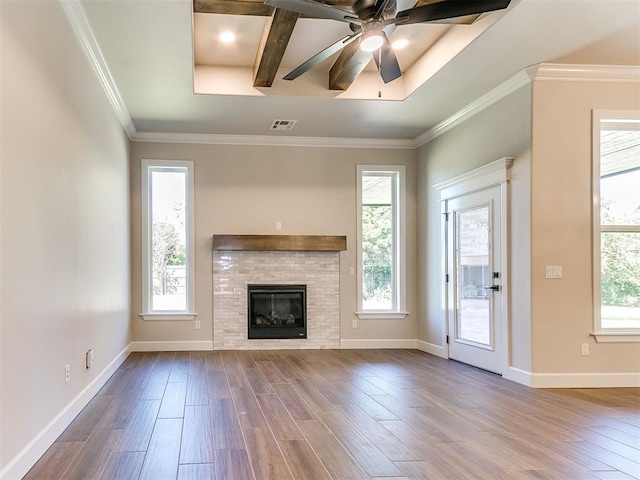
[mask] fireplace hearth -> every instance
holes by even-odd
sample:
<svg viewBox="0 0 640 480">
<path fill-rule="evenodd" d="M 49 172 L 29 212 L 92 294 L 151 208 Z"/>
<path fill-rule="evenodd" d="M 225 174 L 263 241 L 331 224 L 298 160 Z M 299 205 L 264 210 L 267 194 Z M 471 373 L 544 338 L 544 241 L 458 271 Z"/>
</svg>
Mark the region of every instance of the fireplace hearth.
<svg viewBox="0 0 640 480">
<path fill-rule="evenodd" d="M 261 285 L 247 285 L 248 301 L 248 339 L 307 339 L 306 316 L 306 285 Z"/>
</svg>

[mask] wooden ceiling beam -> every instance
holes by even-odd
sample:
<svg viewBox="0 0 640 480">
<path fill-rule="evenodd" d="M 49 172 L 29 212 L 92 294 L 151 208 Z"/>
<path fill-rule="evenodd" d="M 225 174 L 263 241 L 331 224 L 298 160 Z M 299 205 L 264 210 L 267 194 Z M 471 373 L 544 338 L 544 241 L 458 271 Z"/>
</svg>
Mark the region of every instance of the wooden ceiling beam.
<svg viewBox="0 0 640 480">
<path fill-rule="evenodd" d="M 273 12 L 274 8 L 266 5 L 261 0 L 193 0 L 193 9 L 194 13 L 232 14 L 237 15 L 262 16 L 271 16 Z"/>
<path fill-rule="evenodd" d="M 372 59 L 372 53 L 362 51 L 359 47 L 360 42 L 356 40 L 349 44 L 343 49 L 331 68 L 329 72 L 329 90 L 346 90 L 354 81 Z"/>
<path fill-rule="evenodd" d="M 262 0 L 193 0 L 193 13 L 227 14 L 257 16 L 272 16 L 274 8 L 264 4 Z M 349 10 L 353 2 L 352 0 L 329 0 L 322 3 Z M 305 18 L 311 18 L 313 17 L 302 16 Z"/>
<path fill-rule="evenodd" d="M 261 41 L 257 51 L 253 69 L 254 77 L 254 87 L 271 87 L 274 80 L 290 39 L 292 33 L 298 18 L 299 14 L 291 11 L 280 9 L 275 9 L 273 16 L 265 24 Z"/>
</svg>

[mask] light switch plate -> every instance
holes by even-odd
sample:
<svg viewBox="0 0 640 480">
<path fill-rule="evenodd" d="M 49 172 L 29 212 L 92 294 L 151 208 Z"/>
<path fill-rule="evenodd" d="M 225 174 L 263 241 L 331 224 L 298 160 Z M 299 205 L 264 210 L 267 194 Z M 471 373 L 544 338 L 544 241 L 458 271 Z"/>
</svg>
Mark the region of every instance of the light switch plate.
<svg viewBox="0 0 640 480">
<path fill-rule="evenodd" d="M 549 279 L 558 279 L 563 278 L 563 267 L 561 266 L 546 266 L 545 268 L 546 278 Z"/>
</svg>

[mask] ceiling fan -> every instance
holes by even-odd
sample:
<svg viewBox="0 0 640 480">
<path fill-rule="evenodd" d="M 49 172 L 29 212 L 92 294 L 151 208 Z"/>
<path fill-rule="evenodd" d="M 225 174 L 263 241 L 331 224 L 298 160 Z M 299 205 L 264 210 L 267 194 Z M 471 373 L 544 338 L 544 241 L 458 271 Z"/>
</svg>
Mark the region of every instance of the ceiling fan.
<svg viewBox="0 0 640 480">
<path fill-rule="evenodd" d="M 360 50 L 371 51 L 383 82 L 388 83 L 400 77 L 401 73 L 399 64 L 388 37 L 397 26 L 426 22 L 437 23 L 453 18 L 479 14 L 506 8 L 511 0 L 443 0 L 397 12 L 396 0 L 355 0 L 350 12 L 313 0 L 265 0 L 266 5 L 307 15 L 315 18 L 330 19 L 348 23 L 353 33 L 344 37 L 307 60 L 285 76 L 284 80 L 293 80 L 360 38 Z"/>
</svg>

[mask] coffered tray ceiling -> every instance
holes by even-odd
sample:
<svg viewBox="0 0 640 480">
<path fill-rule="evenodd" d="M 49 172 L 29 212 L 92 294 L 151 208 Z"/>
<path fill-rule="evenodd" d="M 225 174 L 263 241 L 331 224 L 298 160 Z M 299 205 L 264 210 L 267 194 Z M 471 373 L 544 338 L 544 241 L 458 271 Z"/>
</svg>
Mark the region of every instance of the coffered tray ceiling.
<svg viewBox="0 0 640 480">
<path fill-rule="evenodd" d="M 81 5 L 109 72 L 138 133 L 202 134 L 316 138 L 413 139 L 527 67 L 542 62 L 613 65 L 640 65 L 640 2 L 633 0 L 513 0 L 506 10 L 485 14 L 471 25 L 440 25 L 422 24 L 399 26 L 393 35 L 407 35 L 410 46 L 397 53 L 403 76 L 387 84 L 380 81 L 372 61 L 356 79 L 336 90 L 330 89 L 329 80 L 333 57 L 293 81 L 281 80 L 285 74 L 350 30 L 343 22 L 301 17 L 296 21 L 271 87 L 261 86 L 254 73 L 254 63 L 270 62 L 274 52 L 265 54 L 260 42 L 270 17 L 261 2 L 229 0 L 91 0 L 67 0 Z M 269 131 L 276 118 L 298 120 L 292 131 Z M 238 40 L 228 48 L 217 42 L 217 33 L 229 29 L 235 32 Z M 258 12 L 240 16 L 237 3 Z"/>
</svg>

